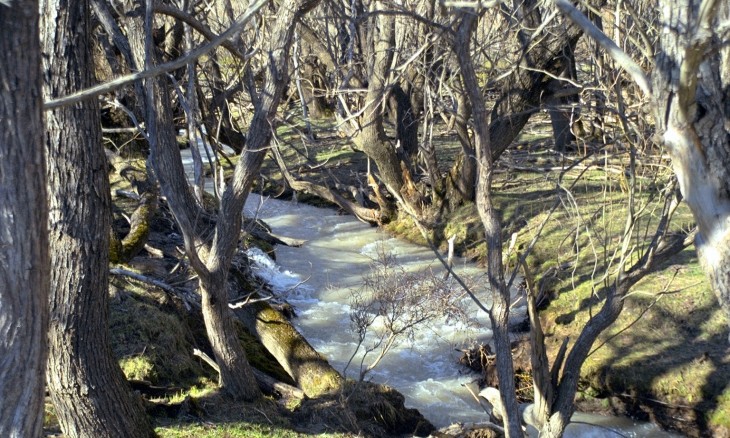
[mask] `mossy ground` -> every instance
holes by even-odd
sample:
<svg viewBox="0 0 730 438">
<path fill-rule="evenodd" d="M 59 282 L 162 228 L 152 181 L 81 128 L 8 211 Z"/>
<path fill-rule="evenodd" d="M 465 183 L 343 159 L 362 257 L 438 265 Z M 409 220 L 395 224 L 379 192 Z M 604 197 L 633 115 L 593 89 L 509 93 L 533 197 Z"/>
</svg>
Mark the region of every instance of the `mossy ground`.
<svg viewBox="0 0 730 438">
<path fill-rule="evenodd" d="M 582 385 L 589 399 L 591 394 L 619 397 L 621 403 L 610 403 L 612 413 L 628 414 L 691 434 L 705 434 L 727 428 L 730 409 L 730 355 L 727 348 L 727 322 L 697 261 L 695 251 L 692 245 L 675 256 L 632 288 L 621 315 L 614 325 L 600 337 L 582 369 Z M 602 303 L 597 294 L 603 284 L 613 278 L 615 266 L 606 269 L 618 244 L 626 222 L 626 196 L 617 183 L 607 185 L 601 175 L 589 175 L 588 181 L 582 182 L 572 191 L 571 207 L 563 201 L 546 224 L 534 249 L 527 259 L 527 264 L 542 286 L 550 290 L 553 299 L 540 315 L 552 358 L 565 338 L 576 339 L 589 318 L 599 310 Z M 506 243 L 512 231 L 518 233 L 516 248 L 520 251 L 526 248 L 554 201 L 557 193 L 548 176 L 524 174 L 495 183 L 498 202 L 502 212 Z M 682 206 L 675 217 L 673 229 L 685 228 L 692 220 L 686 206 Z M 655 213 L 642 220 L 642 227 L 655 227 Z M 649 205 L 651 193 L 643 193 L 636 200 Z M 638 249 L 646 244 L 647 236 L 639 236 L 634 243 Z M 517 251 L 507 257 L 508 267 L 514 269 Z M 479 247 L 476 254 L 485 254 Z M 456 222 L 465 227 L 461 218 Z M 609 278 L 601 280 L 606 272 Z M 587 402 L 586 407 L 596 407 Z"/>
</svg>

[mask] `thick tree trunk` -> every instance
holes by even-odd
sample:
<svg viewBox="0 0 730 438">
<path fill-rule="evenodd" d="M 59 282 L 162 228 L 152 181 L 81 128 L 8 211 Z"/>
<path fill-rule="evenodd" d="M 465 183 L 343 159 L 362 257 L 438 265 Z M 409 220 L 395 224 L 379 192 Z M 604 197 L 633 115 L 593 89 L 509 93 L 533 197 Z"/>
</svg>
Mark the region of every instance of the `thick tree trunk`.
<svg viewBox="0 0 730 438">
<path fill-rule="evenodd" d="M 577 105 L 579 101 L 577 93 L 569 96 L 561 96 L 551 98 L 548 104 L 550 106 L 549 113 L 553 135 L 555 149 L 559 151 L 565 151 L 570 143 L 575 140 L 571 127 L 572 122 L 577 119 L 575 112 L 577 109 Z M 561 56 L 566 57 L 566 69 L 560 74 L 560 78 L 567 78 L 573 80 L 577 80 L 577 76 L 574 53 L 569 45 Z M 558 91 L 563 88 L 566 82 L 560 79 L 554 79 L 551 84 L 551 93 Z"/>
<path fill-rule="evenodd" d="M 52 265 L 51 318 L 49 337 L 48 383 L 52 399 L 64 434 L 73 437 L 135 437 L 155 436 L 139 398 L 133 395 L 111 351 L 108 333 L 108 262 L 111 215 L 111 202 L 106 159 L 101 139 L 99 106 L 94 98 L 67 108 L 57 109 L 47 114 L 47 153 L 50 194 L 50 214 L 49 221 Z M 44 61 L 47 74 L 45 93 L 49 98 L 71 93 L 92 85 L 93 62 L 89 48 L 90 31 L 87 1 L 73 2 L 48 0 L 43 2 L 43 37 Z"/>
<path fill-rule="evenodd" d="M 404 88 L 398 82 L 392 88 L 390 93 L 391 107 L 395 109 L 396 138 L 399 142 L 405 154 L 413 161 L 416 157 L 419 149 L 418 140 L 418 123 L 414 108 L 412 104 L 412 94 L 405 89 L 411 89 L 413 86 Z"/>
<path fill-rule="evenodd" d="M 657 129 L 672 158 L 672 164 L 679 181 L 682 193 L 697 222 L 699 232 L 695 243 L 701 265 L 708 275 L 721 306 L 730 320 L 730 131 L 728 124 L 730 117 L 730 50 L 718 28 L 730 18 L 730 7 L 726 2 L 715 0 L 663 1 L 660 38 L 662 50 L 658 51 L 657 64 L 653 77 L 653 90 L 656 107 Z"/>
<path fill-rule="evenodd" d="M 183 234 L 186 251 L 193 266 L 200 276 L 203 311 L 207 332 L 220 368 L 220 382 L 222 389 L 235 399 L 252 400 L 258 397 L 260 393 L 240 342 L 232 334 L 233 321 L 227 307 L 226 272 L 220 271 L 212 273 L 206 268 L 199 252 L 205 253 L 205 243 L 201 236 L 208 231 L 206 222 L 200 220 L 204 215 L 189 187 L 183 168 L 175 135 L 168 80 L 164 77 L 148 79 L 144 92 L 146 120 L 151 152 L 150 161 L 166 198 Z M 149 67 L 156 62 L 155 49 L 147 45 L 145 39 L 148 29 L 144 19 L 150 20 L 152 11 L 141 8 L 146 13 L 141 15 L 139 5 L 128 1 L 124 6 L 131 12 L 124 17 L 130 46 L 135 65 Z M 146 53 L 150 53 L 150 60 L 146 63 Z M 231 239 L 235 244 L 238 239 Z"/>
<path fill-rule="evenodd" d="M 215 324 L 228 326 L 233 324 L 222 321 L 232 317 L 227 307 L 228 295 L 224 287 L 233 255 L 237 245 L 242 222 L 242 209 L 254 181 L 258 176 L 271 136 L 272 122 L 288 79 L 288 59 L 296 22 L 301 15 L 316 5 L 317 1 L 301 0 L 294 3 L 281 4 L 271 40 L 265 45 L 268 53 L 269 65 L 265 70 L 264 85 L 257 108 L 249 129 L 247 143 L 236 166 L 232 180 L 223 194 L 210 252 L 204 260 L 206 270 L 210 273 L 212 282 L 222 287 L 207 291 L 216 296 L 202 300 L 205 306 L 207 300 L 213 304 L 222 301 L 226 311 L 221 308 L 209 315 L 220 320 Z M 219 365 L 222 359 L 214 348 Z"/>
<path fill-rule="evenodd" d="M 462 90 L 457 96 L 457 110 L 454 121 L 454 127 L 458 138 L 462 148 L 462 152 L 450 171 L 448 176 L 447 187 L 447 198 L 452 209 L 465 202 L 471 202 L 475 200 L 475 192 L 477 173 L 476 151 L 469 135 L 468 121 L 471 116 L 471 106 L 467 94 Z"/>
<path fill-rule="evenodd" d="M 391 51 L 393 44 L 393 16 L 376 15 L 369 30 L 372 40 L 372 57 L 368 59 L 368 91 L 365 98 L 365 106 L 363 114 L 358 121 L 360 129 L 353 140 L 359 149 L 365 152 L 375 162 L 381 180 L 389 190 L 399 194 L 404 185 L 403 176 L 397 151 L 385 135 L 385 130 L 383 126 L 383 105 L 386 94 L 386 84 L 392 56 Z M 381 205 L 384 220 L 392 213 L 392 205 Z M 379 7 L 380 2 L 374 2 L 373 8 Z"/>
<path fill-rule="evenodd" d="M 411 182 L 410 170 L 405 163 L 403 145 L 398 149 L 387 138 L 383 125 L 383 107 L 387 94 L 387 80 L 392 59 L 392 48 L 394 44 L 394 16 L 378 14 L 374 15 L 372 27 L 368 29 L 372 42 L 372 56 L 369 60 L 368 87 L 362 116 L 359 120 L 359 130 L 353 140 L 357 147 L 365 152 L 376 164 L 380 179 L 390 192 L 404 200 L 415 213 L 420 214 L 421 206 L 421 197 Z M 393 206 L 382 197 L 381 218 L 386 222 L 393 213 Z M 370 9 L 377 10 L 381 8 L 381 2 L 374 2 Z"/>
<path fill-rule="evenodd" d="M 225 391 L 235 399 L 248 400 L 254 400 L 261 396 L 251 367 L 248 362 L 244 349 L 237 336 L 233 319 L 228 304 L 228 297 L 226 283 L 226 276 L 217 276 L 213 281 L 201 279 L 202 310 L 207 333 L 219 368 L 219 384 Z"/>
<path fill-rule="evenodd" d="M 526 31 L 520 32 L 525 52 L 520 66 L 504 83 L 501 96 L 492 110 L 489 130 L 493 157 L 497 159 L 519 134 L 531 117 L 545 102 L 545 98 L 550 96 L 551 76 L 560 75 L 567 67 L 569 60 L 564 54 L 572 52 L 583 31 L 580 27 L 568 21 L 548 37 L 532 40 Z M 520 6 L 525 12 L 522 18 L 522 25 L 526 29 L 536 29 L 542 25 L 542 19 L 536 1 L 530 0 Z"/>
<path fill-rule="evenodd" d="M 219 379 L 220 387 L 235 400 L 254 400 L 261 395 L 242 345 L 234 334 L 232 317 L 228 308 L 227 271 L 230 261 L 218 261 L 214 255 L 207 256 L 200 232 L 204 226 L 195 212 L 198 208 L 186 179 L 174 133 L 170 105 L 169 88 L 164 78 L 158 78 L 151 83 L 152 92 L 147 91 L 148 125 L 156 127 L 150 131 L 155 137 L 151 147 L 151 159 L 160 183 L 162 192 L 166 197 L 185 238 L 186 251 L 194 268 L 200 277 L 200 290 L 202 297 L 202 308 L 206 329 L 217 363 L 220 368 Z M 238 244 L 237 233 L 228 235 L 228 244 L 234 246 Z M 212 260 L 220 266 L 212 266 Z M 151 107 L 154 115 L 149 112 Z"/>
<path fill-rule="evenodd" d="M 152 144 L 153 160 L 163 190 L 185 237 L 188 256 L 200 277 L 203 311 L 207 330 L 220 371 L 220 382 L 223 389 L 236 399 L 252 400 L 260 394 L 240 341 L 234 335 L 232 316 L 228 306 L 227 277 L 233 254 L 237 246 L 242 220 L 242 208 L 254 181 L 258 176 L 271 136 L 272 122 L 288 80 L 288 57 L 296 21 L 303 14 L 317 4 L 315 0 L 301 0 L 293 4 L 287 3 L 280 6 L 277 20 L 270 40 L 264 43 L 268 56 L 269 64 L 265 70 L 262 90 L 248 134 L 248 138 L 231 181 L 223 194 L 212 240 L 201 247 L 195 242 L 200 239 L 194 213 L 191 209 L 191 197 L 180 162 L 179 150 L 170 143 L 175 138 L 162 130 L 171 130 L 172 122 L 163 120 L 159 116 L 169 117 L 168 101 L 165 84 L 158 82 L 149 84 L 159 91 L 148 92 L 148 107 L 154 107 L 154 115 L 148 121 L 152 133 L 157 132 L 159 144 Z M 150 96 L 159 96 L 154 102 L 150 102 Z"/>
<path fill-rule="evenodd" d="M 0 158 L 0 275 L 0 436 L 13 438 L 40 437 L 42 433 L 45 373 L 47 346 L 49 272 L 45 162 L 44 158 L 41 83 L 41 60 L 38 33 L 38 1 L 16 0 L 10 5 L 0 3 Z"/>
</svg>

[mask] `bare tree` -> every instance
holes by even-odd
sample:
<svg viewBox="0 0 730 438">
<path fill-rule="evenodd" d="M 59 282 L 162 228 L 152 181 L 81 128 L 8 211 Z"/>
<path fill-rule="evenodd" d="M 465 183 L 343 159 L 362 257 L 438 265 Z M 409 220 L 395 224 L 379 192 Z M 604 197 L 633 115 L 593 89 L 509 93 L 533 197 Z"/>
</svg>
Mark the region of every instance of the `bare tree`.
<svg viewBox="0 0 730 438">
<path fill-rule="evenodd" d="M 0 158 L 0 264 L 0 380 L 0 435 L 10 437 L 40 437 L 42 433 L 48 314 L 48 291 L 50 284 L 47 223 L 46 184 L 43 138 L 41 62 L 38 25 L 38 2 L 18 0 L 13 2 L 0 2 Z"/>
<path fill-rule="evenodd" d="M 175 143 L 170 121 L 169 100 L 164 82 L 150 80 L 147 84 L 147 114 L 151 143 L 151 160 L 162 189 L 184 235 L 187 254 L 200 279 L 204 319 L 213 350 L 220 369 L 220 384 L 232 397 L 250 400 L 258 397 L 259 392 L 243 349 L 237 337 L 228 300 L 228 271 L 237 246 L 242 223 L 242 209 L 253 183 L 258 176 L 272 133 L 272 122 L 287 83 L 289 74 L 288 57 L 296 23 L 299 17 L 315 6 L 317 1 L 303 0 L 280 5 L 270 40 L 261 43 L 267 58 L 263 75 L 262 88 L 255 98 L 255 111 L 248 131 L 246 143 L 232 178 L 222 195 L 212 230 L 201 220 L 205 215 L 193 200 L 180 161 L 179 151 Z M 148 37 L 146 52 L 150 56 L 154 49 L 149 40 L 151 27 L 148 23 L 146 30 Z"/>
<path fill-rule="evenodd" d="M 602 300 L 601 310 L 592 316 L 569 350 L 566 341 L 551 366 L 548 361 L 534 294 L 528 295 L 530 319 L 532 327 L 531 338 L 535 407 L 532 411 L 532 420 L 544 436 L 561 436 L 574 410 L 574 400 L 581 368 L 598 336 L 617 319 L 623 307 L 624 299 L 632 286 L 651 271 L 658 263 L 685 247 L 688 243 L 685 235 L 668 235 L 668 225 L 679 200 L 670 180 L 660 196 L 661 214 L 650 226 L 645 226 L 641 236 L 645 246 L 635 255 L 632 240 L 640 233 L 639 226 L 642 208 L 637 208 L 634 195 L 635 151 L 632 146 L 629 150 L 630 164 L 628 170 L 632 185 L 628 195 L 626 220 L 619 247 L 609 256 L 598 297 Z M 469 46 L 478 16 L 478 11 L 465 9 L 460 12 L 455 48 L 472 111 L 474 138 L 479 172 L 477 182 L 477 209 L 485 229 L 487 244 L 487 270 L 493 303 L 488 310 L 494 330 L 501 401 L 503 406 L 505 429 L 508 436 L 522 436 L 515 395 L 509 338 L 507 331 L 510 296 L 502 259 L 501 223 L 494 205 L 491 183 L 501 141 L 493 142 L 494 128 L 510 132 L 513 128 L 506 120 L 503 127 L 487 124 L 487 111 L 474 68 Z M 534 54 L 526 54 L 516 74 L 518 78 L 534 69 L 535 61 L 542 49 L 538 48 Z M 534 47 L 531 39 L 536 38 L 541 41 L 537 45 L 557 47 L 537 32 L 525 40 L 525 47 Z M 566 21 L 564 34 L 580 35 L 579 26 Z M 524 114 L 517 114 L 514 123 L 523 123 Z M 515 103 L 530 101 L 524 96 L 520 96 Z M 545 28 L 534 22 L 538 29 Z M 530 246 L 536 243 L 536 236 Z"/>
<path fill-rule="evenodd" d="M 465 89 L 468 94 L 473 113 L 474 126 L 474 143 L 477 156 L 478 172 L 476 191 L 477 210 L 484 226 L 487 243 L 487 269 L 489 284 L 493 297 L 493 303 L 488 313 L 493 330 L 497 360 L 497 369 L 500 382 L 500 391 L 505 414 L 504 425 L 507 436 L 517 437 L 522 435 L 521 425 L 515 392 L 513 368 L 508 327 L 510 293 L 505 281 L 502 257 L 501 225 L 492 200 L 491 186 L 494 169 L 493 152 L 488 127 L 486 106 L 478 84 L 470 52 L 470 42 L 478 16 L 476 12 L 468 10 L 461 12 L 454 45 L 457 57 L 461 69 Z"/>
</svg>

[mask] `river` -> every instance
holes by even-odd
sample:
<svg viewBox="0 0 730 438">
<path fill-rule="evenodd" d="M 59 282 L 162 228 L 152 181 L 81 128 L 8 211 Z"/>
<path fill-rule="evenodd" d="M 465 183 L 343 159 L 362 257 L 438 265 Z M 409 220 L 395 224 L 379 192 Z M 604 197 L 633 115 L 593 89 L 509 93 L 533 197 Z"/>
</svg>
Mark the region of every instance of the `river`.
<svg viewBox="0 0 730 438">
<path fill-rule="evenodd" d="M 335 210 L 318 208 L 299 203 L 269 199 L 252 194 L 246 206 L 246 215 L 263 218 L 277 234 L 308 240 L 301 248 L 277 246 L 277 264 L 258 252 L 253 255 L 259 273 L 296 307 L 299 317 L 295 319 L 295 325 L 318 351 L 325 355 L 338 370 L 342 370 L 355 349 L 357 338 L 350 327 L 349 302 L 351 292 L 361 286 L 365 274 L 371 267 L 379 246 L 394 255 L 399 264 L 409 271 L 433 271 L 435 275 L 443 275 L 443 268 L 430 250 L 392 237 L 377 229 L 348 216 L 339 215 Z M 491 336 L 486 314 L 472 306 L 470 313 L 473 319 L 482 322 L 482 326 L 474 328 L 461 323 L 451 324 L 443 320 L 419 330 L 412 343 L 406 343 L 390 354 L 369 376 L 374 381 L 391 385 L 406 396 L 407 406 L 418 408 L 436 427 L 443 427 L 455 422 L 477 422 L 485 420 L 485 413 L 463 385 L 471 385 L 477 377 L 458 365 L 459 350 L 475 342 L 489 341 Z M 663 437 L 678 436 L 663 431 L 651 423 L 638 423 L 626 418 L 577 413 L 565 434 L 569 437 Z M 479 278 L 483 273 L 474 265 L 458 259 L 454 267 L 458 273 Z M 514 318 L 518 320 L 524 315 L 525 307 L 516 307 Z M 354 377 L 352 364 L 347 377 Z M 479 295 L 487 302 L 486 292 Z"/>
<path fill-rule="evenodd" d="M 262 218 L 278 235 L 307 240 L 301 247 L 276 246 L 277 261 L 273 262 L 260 251 L 251 252 L 257 275 L 264 279 L 294 306 L 298 315 L 293 323 L 315 348 L 326 357 L 335 368 L 342 372 L 356 348 L 357 337 L 350 326 L 350 299 L 352 291 L 361 287 L 364 277 L 381 251 L 394 255 L 399 265 L 408 271 L 432 271 L 434 275 L 442 276 L 445 271 L 430 250 L 392 237 L 378 229 L 331 209 L 323 209 L 300 203 L 265 198 L 251 193 L 244 208 L 246 216 Z M 462 323 L 450 323 L 444 318 L 418 330 L 411 342 L 405 342 L 389 353 L 366 378 L 393 386 L 406 397 L 406 406 L 417 408 L 438 428 L 457 422 L 480 422 L 485 420 L 485 413 L 464 385 L 476 390 L 474 382 L 478 377 L 456 363 L 462 349 L 477 342 L 488 342 L 492 336 L 486 315 L 472 304 L 468 311 L 471 320 L 482 324 L 476 327 Z M 678 436 L 663 431 L 651 423 L 638 423 L 626 418 L 577 413 L 566 431 L 567 437 L 667 437 Z M 483 272 L 472 264 L 456 259 L 455 271 L 466 276 L 474 276 L 478 285 Z M 357 363 L 347 369 L 347 377 L 356 377 L 359 367 Z M 514 319 L 518 320 L 524 315 L 525 307 L 516 307 Z M 186 167 L 190 167 L 189 151 L 182 151 Z M 489 293 L 482 291 L 478 295 L 487 302 Z"/>
</svg>

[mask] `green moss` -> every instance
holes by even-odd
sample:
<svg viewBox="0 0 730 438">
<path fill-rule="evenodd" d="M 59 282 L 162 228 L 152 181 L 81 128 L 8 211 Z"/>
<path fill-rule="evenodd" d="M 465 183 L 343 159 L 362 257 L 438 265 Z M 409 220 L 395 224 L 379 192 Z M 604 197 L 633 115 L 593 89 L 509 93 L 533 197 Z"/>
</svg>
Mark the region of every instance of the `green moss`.
<svg viewBox="0 0 730 438">
<path fill-rule="evenodd" d="M 134 380 L 143 380 L 153 382 L 159 380 L 155 368 L 155 364 L 151 362 L 149 356 L 134 356 L 136 357 L 122 358 L 119 362 L 123 372 L 127 379 Z"/>
<path fill-rule="evenodd" d="M 332 392 L 337 390 L 341 387 L 343 380 L 341 375 L 333 369 L 327 372 L 314 375 L 312 379 L 309 379 L 307 386 L 308 387 L 307 394 L 315 397 L 320 395 L 332 393 Z"/>
<path fill-rule="evenodd" d="M 110 331 L 112 347 L 122 367 L 127 369 L 129 376 L 135 375 L 144 380 L 148 380 L 155 384 L 195 384 L 201 376 L 208 376 L 210 371 L 204 369 L 192 355 L 195 343 L 191 330 L 184 322 L 174 305 L 168 302 L 163 294 L 156 296 L 154 292 L 138 289 L 126 284 L 126 290 L 115 289 L 110 308 Z"/>
<path fill-rule="evenodd" d="M 296 386 L 296 384 L 288 374 L 279 364 L 275 358 L 268 352 L 258 340 L 245 329 L 242 325 L 238 324 L 238 336 L 243 346 L 250 364 L 257 369 L 275 378 L 280 381 Z"/>
<path fill-rule="evenodd" d="M 114 235 L 110 236 L 109 259 L 110 264 L 117 264 L 121 262 L 121 254 L 123 250 L 121 240 Z"/>
<path fill-rule="evenodd" d="M 150 223 L 156 207 L 150 205 L 146 203 L 141 203 L 135 211 L 134 216 L 142 219 L 137 221 L 135 225 L 136 225 L 122 241 L 122 259 L 127 260 L 134 256 L 145 244 L 147 242 L 150 230 Z"/>
<path fill-rule="evenodd" d="M 250 305 L 242 311 L 247 313 L 244 317 L 250 330 L 258 333 L 263 338 L 266 345 L 274 345 L 277 350 L 277 355 L 285 356 L 297 385 L 310 397 L 315 397 L 338 390 L 341 386 L 342 378 L 327 362 L 325 358 L 311 348 L 306 341 L 293 327 L 282 314 L 265 303 L 259 302 Z M 250 326 L 255 323 L 255 327 Z"/>
</svg>

